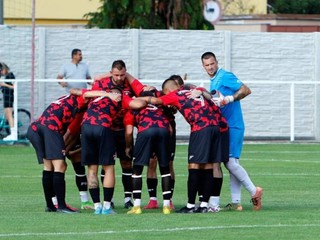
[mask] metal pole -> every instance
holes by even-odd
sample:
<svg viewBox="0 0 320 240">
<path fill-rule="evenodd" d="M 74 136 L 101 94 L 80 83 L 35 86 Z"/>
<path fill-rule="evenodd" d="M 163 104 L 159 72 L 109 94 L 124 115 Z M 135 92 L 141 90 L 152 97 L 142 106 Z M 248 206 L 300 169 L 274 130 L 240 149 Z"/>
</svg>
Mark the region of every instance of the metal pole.
<svg viewBox="0 0 320 240">
<path fill-rule="evenodd" d="M 292 143 L 295 139 L 295 125 L 294 127 L 295 120 L 294 115 L 295 117 L 295 105 L 294 101 L 295 91 L 295 84 L 293 83 L 291 84 L 290 93 L 290 140 Z"/>
<path fill-rule="evenodd" d="M 0 25 L 3 25 L 4 23 L 4 0 L 0 0 Z"/>
<path fill-rule="evenodd" d="M 32 2 L 32 36 L 31 45 L 32 57 L 31 78 L 31 101 L 30 105 L 31 119 L 32 122 L 34 119 L 34 88 L 35 70 L 35 7 L 36 1 L 34 0 Z"/>
</svg>

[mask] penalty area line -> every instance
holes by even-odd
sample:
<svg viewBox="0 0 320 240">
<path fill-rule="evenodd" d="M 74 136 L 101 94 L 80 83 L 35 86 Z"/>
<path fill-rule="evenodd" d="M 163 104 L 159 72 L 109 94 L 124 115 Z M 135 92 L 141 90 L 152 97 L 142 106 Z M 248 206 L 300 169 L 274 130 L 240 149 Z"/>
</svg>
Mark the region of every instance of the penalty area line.
<svg viewBox="0 0 320 240">
<path fill-rule="evenodd" d="M 157 229 L 136 229 L 120 231 L 118 230 L 101 231 L 85 232 L 73 232 L 39 233 L 31 233 L 33 232 L 25 233 L 6 233 L 0 234 L 0 238 L 13 237 L 18 237 L 35 236 L 33 237 L 42 236 L 57 236 L 57 235 L 61 236 L 66 235 L 64 236 L 71 235 L 88 235 L 113 234 L 129 234 L 134 233 L 157 232 L 172 232 L 187 231 L 210 230 L 228 229 L 233 228 L 243 229 L 262 228 L 289 228 L 293 227 L 298 228 L 296 227 L 305 228 L 314 227 L 318 228 L 320 225 L 318 224 L 302 224 L 298 225 L 290 224 L 280 224 L 276 225 L 236 225 L 214 226 L 190 227 L 173 228 Z"/>
</svg>

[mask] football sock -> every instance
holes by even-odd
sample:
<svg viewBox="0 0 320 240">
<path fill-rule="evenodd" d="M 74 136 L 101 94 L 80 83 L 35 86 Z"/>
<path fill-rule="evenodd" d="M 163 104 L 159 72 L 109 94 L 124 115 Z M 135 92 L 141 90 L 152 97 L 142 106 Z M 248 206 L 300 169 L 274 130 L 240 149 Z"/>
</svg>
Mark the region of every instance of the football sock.
<svg viewBox="0 0 320 240">
<path fill-rule="evenodd" d="M 212 173 L 213 173 L 213 169 L 204 169 L 206 170 L 202 170 L 202 175 L 201 179 L 202 181 L 200 184 L 200 186 L 202 186 L 203 195 L 201 203 L 202 202 L 208 202 L 211 195 L 212 192 L 213 194 L 214 185 Z"/>
<path fill-rule="evenodd" d="M 209 206 L 216 207 L 218 207 L 220 204 L 220 197 L 215 197 L 211 196 L 209 200 Z"/>
<path fill-rule="evenodd" d="M 171 176 L 169 166 L 167 167 L 160 167 L 161 179 L 162 185 L 162 189 L 163 199 L 165 200 L 170 200 L 171 196 Z M 170 202 L 168 201 L 168 206 Z"/>
<path fill-rule="evenodd" d="M 199 184 L 200 178 L 200 170 L 196 169 L 189 169 L 188 180 L 187 184 L 188 186 L 188 203 L 194 205 L 195 203 L 196 195 L 198 191 Z"/>
<path fill-rule="evenodd" d="M 132 177 L 133 196 L 134 200 L 139 199 L 141 199 L 142 183 L 142 175 L 137 175 L 133 174 Z"/>
<path fill-rule="evenodd" d="M 97 188 L 93 188 L 89 189 L 89 192 L 91 196 L 93 203 L 100 203 L 100 189 L 98 186 Z"/>
<path fill-rule="evenodd" d="M 213 177 L 213 182 L 212 195 L 210 195 L 216 197 L 220 196 L 222 185 L 223 182 L 223 178 L 217 178 Z"/>
<path fill-rule="evenodd" d="M 66 192 L 65 174 L 65 173 L 58 172 L 54 172 L 53 175 L 53 181 L 54 191 L 56 194 L 57 199 L 59 208 L 66 208 L 65 196 Z"/>
<path fill-rule="evenodd" d="M 231 203 L 233 203 L 237 204 L 241 203 L 241 190 L 242 184 L 238 180 L 233 174 L 229 174 L 230 176 L 230 187 L 231 199 Z"/>
<path fill-rule="evenodd" d="M 112 203 L 111 202 L 114 192 L 114 187 L 111 188 L 103 187 L 104 199 L 105 203 L 106 202 Z"/>
<path fill-rule="evenodd" d="M 73 163 L 73 167 L 75 172 L 75 179 L 77 187 L 79 191 L 87 191 L 87 178 L 85 172 L 85 167 L 81 165 L 81 162 L 76 162 L 78 163 Z"/>
<path fill-rule="evenodd" d="M 141 204 L 141 199 L 134 199 L 134 206 L 139 206 L 140 208 Z"/>
<path fill-rule="evenodd" d="M 206 173 L 204 169 L 199 169 L 200 173 L 199 174 L 200 181 L 199 179 L 198 194 L 199 202 L 202 202 L 203 200 L 204 188 L 207 183 L 206 182 Z"/>
<path fill-rule="evenodd" d="M 81 202 L 88 202 L 89 201 L 89 197 L 87 191 L 81 191 L 79 192 L 80 196 Z"/>
<path fill-rule="evenodd" d="M 229 158 L 229 160 L 226 164 L 227 168 L 231 174 L 233 174 L 238 180 L 245 188 L 250 194 L 251 196 L 255 194 L 256 188 L 254 184 L 252 182 L 248 174 L 244 168 L 239 164 L 239 159 L 233 158 Z"/>
<path fill-rule="evenodd" d="M 57 198 L 55 195 L 53 198 L 52 196 L 52 201 L 53 205 L 57 206 L 58 204 Z"/>
<path fill-rule="evenodd" d="M 171 178 L 170 184 L 171 188 L 171 195 L 170 199 L 172 199 L 174 191 L 175 183 L 175 179 Z"/>
<path fill-rule="evenodd" d="M 147 178 L 147 186 L 150 199 L 151 198 L 157 199 L 157 191 L 158 179 L 156 178 Z"/>
<path fill-rule="evenodd" d="M 105 172 L 102 168 L 101 171 L 100 178 L 102 184 L 104 181 Z"/>
<path fill-rule="evenodd" d="M 45 197 L 45 202 L 46 200 L 47 207 L 52 208 L 54 207 L 54 205 L 52 201 L 52 196 L 56 194 L 54 194 L 53 183 L 53 171 L 47 171 L 43 170 L 42 175 L 42 184 Z"/>
<path fill-rule="evenodd" d="M 132 168 L 128 169 L 123 169 L 122 172 L 122 182 L 124 189 L 124 195 L 125 199 L 129 199 L 128 200 L 124 202 L 126 202 L 130 200 L 132 196 Z"/>
</svg>

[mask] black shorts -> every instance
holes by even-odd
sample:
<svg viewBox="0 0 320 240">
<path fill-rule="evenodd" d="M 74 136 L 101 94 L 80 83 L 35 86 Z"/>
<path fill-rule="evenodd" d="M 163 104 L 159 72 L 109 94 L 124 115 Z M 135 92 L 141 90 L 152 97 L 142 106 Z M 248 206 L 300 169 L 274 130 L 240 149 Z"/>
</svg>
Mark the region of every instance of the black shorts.
<svg viewBox="0 0 320 240">
<path fill-rule="evenodd" d="M 113 130 L 114 137 L 115 141 L 116 153 L 117 158 L 120 158 L 118 159 L 123 160 L 132 161 L 132 158 L 127 157 L 125 151 L 126 147 L 125 136 L 125 130 L 116 130 L 118 131 Z"/>
<path fill-rule="evenodd" d="M 133 152 L 133 159 L 134 165 L 138 165 L 147 166 L 149 165 L 150 158 L 151 158 L 154 152 L 158 159 L 159 166 L 164 167 L 169 166 L 169 138 L 170 140 L 169 131 L 165 128 L 150 128 L 137 134 L 137 138 L 135 144 Z"/>
<path fill-rule="evenodd" d="M 81 154 L 81 161 L 82 165 L 115 165 L 115 147 L 113 134 L 111 129 L 102 126 L 98 126 L 87 124 L 83 124 L 81 130 L 81 147 L 82 145 Z"/>
<path fill-rule="evenodd" d="M 228 150 L 223 144 L 222 137 L 219 130 L 219 126 L 210 126 L 198 131 L 192 132 L 190 136 L 188 154 L 188 163 L 196 163 L 200 164 L 211 163 L 217 163 L 224 162 L 227 154 L 228 156 Z M 223 152 L 227 149 L 227 153 Z M 226 140 L 224 137 L 224 141 Z"/>
<path fill-rule="evenodd" d="M 6 108 L 11 108 L 13 107 L 14 97 L 13 91 L 5 90 L 3 93 L 3 107 Z"/>
<path fill-rule="evenodd" d="M 27 137 L 33 146 L 36 152 L 39 164 L 43 164 L 43 159 L 50 160 L 57 160 L 55 159 L 65 160 L 65 146 L 63 138 L 63 136 L 58 132 L 53 131 L 44 126 L 37 124 L 37 131 L 35 131 L 29 126 L 27 133 Z"/>
</svg>

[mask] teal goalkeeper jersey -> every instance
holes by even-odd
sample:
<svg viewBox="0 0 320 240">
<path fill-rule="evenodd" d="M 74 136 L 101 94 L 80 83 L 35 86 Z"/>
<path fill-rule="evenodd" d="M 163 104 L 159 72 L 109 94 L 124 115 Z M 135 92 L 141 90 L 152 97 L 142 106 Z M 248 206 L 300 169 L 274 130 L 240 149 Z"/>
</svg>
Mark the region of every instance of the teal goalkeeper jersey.
<svg viewBox="0 0 320 240">
<path fill-rule="evenodd" d="M 209 80 L 211 81 L 210 85 L 210 91 L 214 90 L 218 90 L 220 92 L 225 96 L 232 95 L 239 90 L 243 83 L 232 73 L 228 72 L 221 68 L 219 68 L 215 76 Z M 231 103 L 230 103 L 221 108 L 222 114 L 226 119 L 230 128 L 236 128 L 244 130 L 244 124 L 241 107 L 240 101 L 236 101 Z"/>
</svg>

